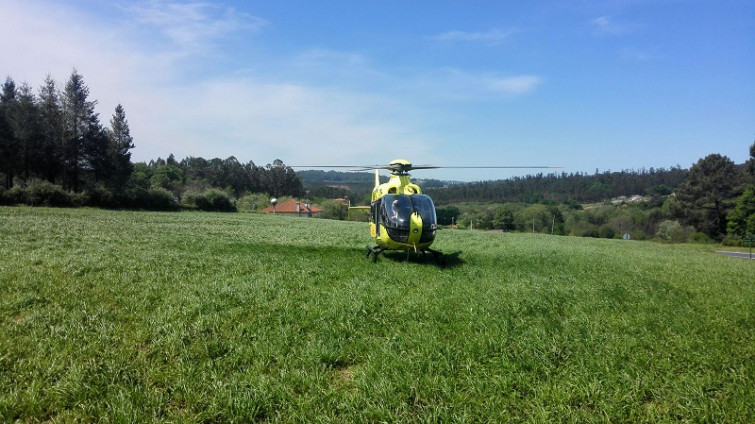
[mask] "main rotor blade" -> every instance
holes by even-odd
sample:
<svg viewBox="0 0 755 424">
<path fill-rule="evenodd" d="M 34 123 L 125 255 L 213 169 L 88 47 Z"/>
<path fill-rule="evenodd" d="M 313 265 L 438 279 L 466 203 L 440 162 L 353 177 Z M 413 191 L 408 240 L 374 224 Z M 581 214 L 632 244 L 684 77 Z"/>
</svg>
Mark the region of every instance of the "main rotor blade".
<svg viewBox="0 0 755 424">
<path fill-rule="evenodd" d="M 351 171 L 366 171 L 378 169 L 389 170 L 403 169 L 410 170 L 433 169 L 559 169 L 564 167 L 562 166 L 543 166 L 539 165 L 535 166 L 489 166 L 485 165 L 473 166 L 445 166 L 423 165 L 413 165 L 404 167 L 395 165 L 287 165 L 292 168 L 347 168 Z"/>
<path fill-rule="evenodd" d="M 563 168 L 563 166 L 436 166 L 432 168 L 455 169 L 554 169 Z"/>
</svg>

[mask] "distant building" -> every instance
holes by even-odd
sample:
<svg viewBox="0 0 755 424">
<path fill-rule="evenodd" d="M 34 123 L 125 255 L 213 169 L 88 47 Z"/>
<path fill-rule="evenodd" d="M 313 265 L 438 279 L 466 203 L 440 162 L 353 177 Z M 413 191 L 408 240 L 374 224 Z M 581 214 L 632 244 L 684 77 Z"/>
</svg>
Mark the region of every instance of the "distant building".
<svg viewBox="0 0 755 424">
<path fill-rule="evenodd" d="M 301 217 L 314 217 L 319 218 L 323 210 L 316 206 L 309 203 L 301 202 L 291 198 L 290 200 L 280 203 L 275 206 L 271 206 L 264 209 L 260 212 L 267 213 L 283 214 Z"/>
</svg>

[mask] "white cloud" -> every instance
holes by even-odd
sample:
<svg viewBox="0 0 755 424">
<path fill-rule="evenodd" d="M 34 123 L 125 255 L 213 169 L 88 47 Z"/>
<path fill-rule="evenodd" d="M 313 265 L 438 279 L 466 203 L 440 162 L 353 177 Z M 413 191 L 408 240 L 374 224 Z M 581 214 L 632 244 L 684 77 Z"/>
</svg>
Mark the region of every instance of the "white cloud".
<svg viewBox="0 0 755 424">
<path fill-rule="evenodd" d="M 535 75 L 522 75 L 504 76 L 498 73 L 473 71 L 457 69 L 444 69 L 425 74 L 407 83 L 406 90 L 415 92 L 417 96 L 425 97 L 427 99 L 436 99 L 455 102 L 460 101 L 477 101 L 482 99 L 511 98 L 528 94 L 532 92 L 543 83 L 543 78 Z"/>
<path fill-rule="evenodd" d="M 209 157 L 234 155 L 241 160 L 271 161 L 279 157 L 289 164 L 303 163 L 307 164 L 360 163 L 372 158 L 376 146 L 393 146 L 392 142 L 402 145 L 412 143 L 420 153 L 426 151 L 424 140 L 399 123 L 371 120 L 370 116 L 379 113 L 375 100 L 352 93 L 342 93 L 294 84 L 278 83 L 263 83 L 246 78 L 209 80 L 197 85 L 173 88 L 160 95 L 168 102 L 163 106 L 168 110 L 158 120 L 141 117 L 152 133 L 159 133 L 163 139 L 157 140 L 164 152 L 171 151 L 180 157 L 188 154 Z M 173 121 L 172 125 L 163 125 L 165 120 Z"/>
<path fill-rule="evenodd" d="M 606 16 L 601 16 L 591 20 L 590 23 L 595 33 L 600 35 L 605 34 L 615 35 L 624 33 L 626 30 L 624 27 L 616 23 L 613 19 Z"/>
<path fill-rule="evenodd" d="M 493 79 L 490 83 L 490 89 L 509 95 L 520 95 L 528 93 L 534 90 L 539 85 L 542 83 L 542 78 L 530 75 L 521 75 L 521 76 Z"/>
<path fill-rule="evenodd" d="M 280 157 L 287 163 L 358 163 L 389 160 L 403 152 L 390 152 L 393 147 L 411 144 L 418 155 L 428 151 L 428 143 L 414 131 L 393 99 L 335 87 L 320 86 L 272 74 L 230 71 L 196 80 L 176 77 L 188 59 L 201 59 L 203 51 L 191 50 L 206 39 L 221 38 L 228 34 L 229 28 L 221 28 L 230 22 L 232 27 L 254 29 L 255 20 L 228 10 L 220 11 L 212 6 L 198 4 L 181 6 L 170 3 L 145 2 L 137 12 L 139 22 L 100 22 L 80 11 L 61 4 L 11 0 L 0 3 L 0 15 L 15 17 L 0 27 L 0 50 L 10 59 L 2 69 L 18 82 L 27 81 L 34 87 L 40 86 L 48 72 L 62 87 L 74 67 L 83 75 L 93 100 L 97 100 L 101 124 L 107 125 L 116 105 L 120 102 L 125 108 L 136 146 L 132 158 L 138 161 L 175 154 L 179 159 L 185 156 L 224 157 L 232 155 L 243 161 L 254 160 L 263 164 Z M 323 67 L 347 63 L 356 70 L 368 70 L 359 54 L 345 54 L 324 50 L 314 50 L 304 54 L 306 59 Z M 179 48 L 166 51 L 145 43 L 140 35 L 144 24 L 158 26 Z M 388 158 L 374 158 L 376 146 Z"/>
<path fill-rule="evenodd" d="M 8 0 L 0 3 L 0 15 L 15 17 L 0 27 L 0 51 L 7 52 L 3 70 L 18 81 L 27 81 L 34 87 L 41 85 L 47 72 L 63 85 L 75 66 L 84 77 L 92 98 L 97 100 L 102 124 L 107 125 L 117 103 L 124 105 L 135 143 L 132 159 L 140 161 L 168 156 L 236 157 L 241 161 L 253 160 L 260 165 L 279 157 L 289 164 L 378 163 L 406 155 L 406 147 L 411 145 L 412 157 L 435 163 L 434 151 L 452 135 L 434 133 L 445 121 L 443 107 L 435 108 L 434 101 L 461 98 L 466 100 L 527 94 L 538 87 L 542 78 L 530 75 L 508 76 L 484 72 L 412 69 L 387 75 L 371 65 L 370 58 L 355 52 L 342 52 L 326 49 L 312 49 L 288 56 L 268 57 L 256 70 L 232 69 L 219 73 L 207 73 L 200 79 L 188 79 L 185 65 L 205 60 L 207 42 L 222 46 L 223 39 L 232 33 L 220 23 L 228 22 L 239 31 L 259 31 L 256 20 L 230 10 L 199 4 L 171 10 L 173 3 L 148 2 L 104 22 L 62 3 Z M 155 28 L 174 46 L 159 48 L 150 43 Z M 492 33 L 476 39 L 492 41 L 501 37 Z"/>
<path fill-rule="evenodd" d="M 442 33 L 435 36 L 433 38 L 440 41 L 456 41 L 481 42 L 495 44 L 505 41 L 507 39 L 517 31 L 513 30 L 509 30 L 503 31 L 499 29 L 492 29 L 484 32 L 474 32 L 454 30 Z"/>
<path fill-rule="evenodd" d="M 157 28 L 159 32 L 179 46 L 189 49 L 195 49 L 205 46 L 218 39 L 239 31 L 256 32 L 268 23 L 264 19 L 244 13 L 239 12 L 232 8 L 218 6 L 211 3 L 197 2 L 180 3 L 149 0 L 127 6 L 125 10 L 133 15 L 137 22 Z"/>
</svg>

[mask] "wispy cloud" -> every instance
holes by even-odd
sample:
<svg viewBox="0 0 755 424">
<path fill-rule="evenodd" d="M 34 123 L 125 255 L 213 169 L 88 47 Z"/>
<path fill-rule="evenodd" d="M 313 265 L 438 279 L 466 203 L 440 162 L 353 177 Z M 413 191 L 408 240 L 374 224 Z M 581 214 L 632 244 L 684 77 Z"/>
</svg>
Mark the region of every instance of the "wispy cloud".
<svg viewBox="0 0 755 424">
<path fill-rule="evenodd" d="M 489 86 L 492 90 L 509 95 L 521 95 L 531 92 L 542 83 L 542 78 L 537 76 L 529 75 L 522 75 L 520 76 L 510 77 L 494 79 L 490 81 Z"/>
<path fill-rule="evenodd" d="M 154 26 L 165 36 L 178 45 L 188 48 L 196 48 L 238 31 L 257 32 L 268 23 L 265 19 L 245 13 L 239 12 L 231 7 L 226 7 L 204 2 L 191 2 L 185 3 L 150 0 L 128 5 L 125 10 L 133 15 L 136 21 L 142 24 Z"/>
<path fill-rule="evenodd" d="M 615 35 L 624 33 L 627 29 L 621 25 L 617 23 L 611 18 L 607 16 L 601 16 L 591 20 L 589 23 L 593 30 L 593 34 L 604 35 Z"/>
<path fill-rule="evenodd" d="M 493 72 L 480 72 L 450 68 L 452 69 L 441 69 L 424 73 L 413 79 L 407 80 L 405 91 L 415 97 L 431 103 L 436 100 L 443 101 L 469 101 L 492 100 L 505 98 L 510 100 L 516 97 L 527 95 L 535 91 L 545 81 L 542 77 L 535 75 L 504 75 Z"/>
<path fill-rule="evenodd" d="M 435 35 L 433 39 L 441 41 L 447 41 L 452 42 L 456 41 L 471 42 L 479 42 L 493 44 L 501 43 L 511 37 L 517 31 L 512 29 L 506 30 L 493 29 L 483 32 L 475 32 L 455 30 L 450 31 Z"/>
<path fill-rule="evenodd" d="M 659 59 L 658 55 L 648 51 L 635 48 L 624 48 L 619 52 L 619 56 L 620 60 L 628 62 L 646 62 L 653 61 Z"/>
</svg>

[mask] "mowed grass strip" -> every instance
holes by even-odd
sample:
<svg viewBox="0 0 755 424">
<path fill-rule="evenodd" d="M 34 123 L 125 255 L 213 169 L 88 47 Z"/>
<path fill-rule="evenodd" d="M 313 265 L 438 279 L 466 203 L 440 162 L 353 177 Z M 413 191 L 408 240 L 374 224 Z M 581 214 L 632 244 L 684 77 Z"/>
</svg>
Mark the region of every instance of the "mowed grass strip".
<svg viewBox="0 0 755 424">
<path fill-rule="evenodd" d="M 430 257 L 406 259 L 405 253 L 386 254 L 376 264 L 365 258 L 366 224 L 251 214 L 159 213 L 78 209 L 0 208 L 0 421 L 207 422 L 317 422 L 642 421 L 755 422 L 755 293 L 752 262 L 719 256 L 702 247 L 534 235 L 442 230 L 434 246 L 450 254 L 447 268 L 438 268 Z"/>
</svg>

